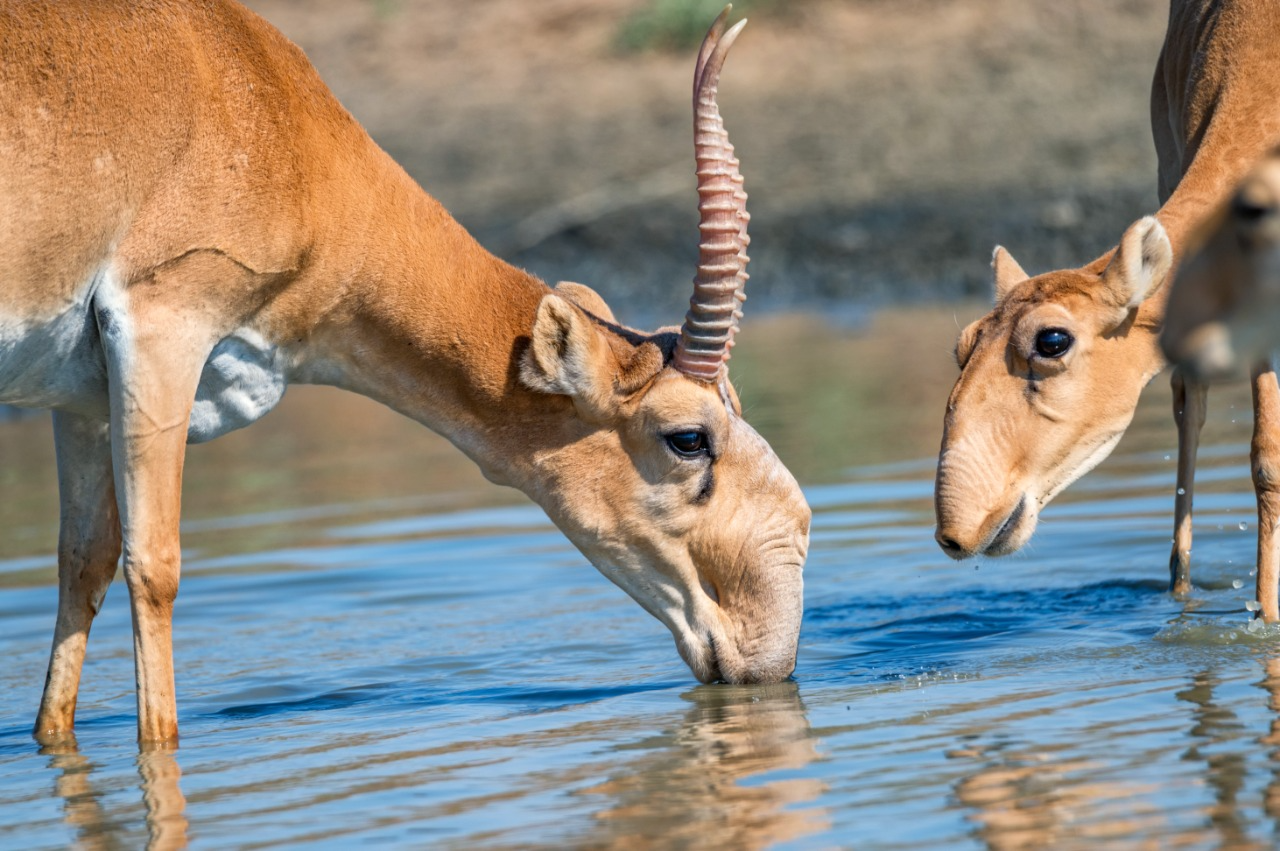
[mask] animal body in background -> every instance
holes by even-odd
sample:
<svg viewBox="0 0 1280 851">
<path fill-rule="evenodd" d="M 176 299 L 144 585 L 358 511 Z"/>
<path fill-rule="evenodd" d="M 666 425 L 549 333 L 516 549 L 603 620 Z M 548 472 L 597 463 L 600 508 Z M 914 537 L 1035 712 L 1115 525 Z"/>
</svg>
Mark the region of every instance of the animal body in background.
<svg viewBox="0 0 1280 851">
<path fill-rule="evenodd" d="M 1274 149 L 1253 168 L 1228 201 L 1208 217 L 1192 240 L 1194 247 L 1180 267 L 1174 281 L 1161 339 L 1167 358 L 1191 372 L 1209 378 L 1232 374 L 1241 363 L 1263 364 L 1280 344 L 1280 149 Z"/>
</svg>

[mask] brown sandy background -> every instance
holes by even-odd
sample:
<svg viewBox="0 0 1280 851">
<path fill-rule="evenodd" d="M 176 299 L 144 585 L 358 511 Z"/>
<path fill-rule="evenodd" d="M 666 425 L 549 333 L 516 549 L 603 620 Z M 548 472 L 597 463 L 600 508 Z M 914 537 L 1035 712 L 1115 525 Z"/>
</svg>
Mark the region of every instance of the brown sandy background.
<svg viewBox="0 0 1280 851">
<path fill-rule="evenodd" d="M 752 306 L 866 306 L 890 301 L 986 295 L 990 251 L 997 241 L 1010 247 L 1030 272 L 1080 263 L 1106 251 L 1129 222 L 1155 209 L 1155 165 L 1148 120 L 1148 88 L 1168 14 L 1164 0 L 783 0 L 757 10 L 727 64 L 720 103 L 745 172 L 753 217 Z M 641 317 L 673 322 L 682 316 L 696 240 L 689 99 L 694 51 L 626 53 L 616 47 L 619 28 L 652 0 L 250 0 L 250 5 L 303 47 L 342 101 L 417 179 L 493 251 L 549 280 L 580 279 Z"/>
</svg>

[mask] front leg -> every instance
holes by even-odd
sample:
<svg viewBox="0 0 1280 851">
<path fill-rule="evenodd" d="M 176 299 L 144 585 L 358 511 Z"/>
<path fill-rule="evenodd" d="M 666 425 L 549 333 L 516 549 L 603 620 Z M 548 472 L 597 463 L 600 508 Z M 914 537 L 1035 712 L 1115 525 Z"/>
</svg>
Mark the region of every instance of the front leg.
<svg viewBox="0 0 1280 851">
<path fill-rule="evenodd" d="M 1275 372 L 1268 362 L 1255 367 L 1252 378 L 1252 391 L 1254 411 L 1254 427 L 1251 445 L 1251 470 L 1257 501 L 1258 525 L 1256 598 L 1260 604 L 1259 616 L 1268 622 L 1280 621 L 1280 606 L 1277 601 L 1280 576 L 1280 539 L 1277 535 L 1277 526 L 1280 522 L 1280 393 Z"/>
<path fill-rule="evenodd" d="M 174 742 L 178 734 L 172 650 L 172 612 L 179 585 L 181 485 L 189 418 L 201 369 L 211 347 L 208 337 L 182 308 L 170 309 L 115 287 L 95 301 L 95 311 L 107 359 L 111 410 L 111 440 L 116 490 L 123 533 L 123 564 L 132 610 L 140 742 Z"/>
<path fill-rule="evenodd" d="M 1201 430 L 1204 424 L 1206 415 L 1207 386 L 1204 382 L 1186 375 L 1176 367 L 1171 376 L 1173 414 L 1178 431 L 1178 455 L 1175 506 L 1175 527 L 1170 563 L 1171 592 L 1177 595 L 1185 595 L 1191 592 L 1190 561 L 1192 545 L 1192 518 L 1195 466 Z"/>
</svg>

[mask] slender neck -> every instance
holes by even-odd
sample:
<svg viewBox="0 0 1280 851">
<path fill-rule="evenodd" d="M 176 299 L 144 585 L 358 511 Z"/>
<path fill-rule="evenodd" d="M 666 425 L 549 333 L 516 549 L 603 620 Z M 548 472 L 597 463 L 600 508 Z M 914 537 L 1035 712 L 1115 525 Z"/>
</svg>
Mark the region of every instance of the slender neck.
<svg viewBox="0 0 1280 851">
<path fill-rule="evenodd" d="M 1224 3 L 1193 0 L 1171 5 L 1170 33 L 1161 55 L 1156 85 L 1163 85 L 1160 115 L 1153 112 L 1153 121 L 1166 122 L 1169 136 L 1161 157 L 1163 170 L 1177 182 L 1158 214 L 1170 238 L 1176 258 L 1180 257 L 1202 220 L 1221 203 L 1255 163 L 1280 137 L 1280 110 L 1276 110 L 1273 81 L 1280 70 L 1273 41 L 1280 22 L 1280 8 L 1268 0 Z M 1180 167 L 1181 175 L 1167 166 Z"/>
<path fill-rule="evenodd" d="M 296 359 L 295 376 L 300 381 L 335 385 L 372 398 L 441 433 L 478 463 L 487 478 L 529 491 L 537 436 L 556 440 L 560 430 L 571 427 L 568 399 L 530 392 L 518 382 L 518 357 L 532 327 L 538 304 L 549 289 L 540 280 L 492 256 L 382 152 L 377 150 L 372 172 L 353 182 L 359 195 L 340 207 L 344 217 L 311 261 L 313 286 L 305 288 L 313 305 L 329 305 Z"/>
<path fill-rule="evenodd" d="M 1224 200 L 1262 154 L 1256 139 L 1249 134 L 1232 133 L 1224 126 L 1211 127 L 1173 193 L 1157 214 L 1169 237 L 1174 252 L 1175 262 L 1179 261 L 1200 224 Z"/>
</svg>

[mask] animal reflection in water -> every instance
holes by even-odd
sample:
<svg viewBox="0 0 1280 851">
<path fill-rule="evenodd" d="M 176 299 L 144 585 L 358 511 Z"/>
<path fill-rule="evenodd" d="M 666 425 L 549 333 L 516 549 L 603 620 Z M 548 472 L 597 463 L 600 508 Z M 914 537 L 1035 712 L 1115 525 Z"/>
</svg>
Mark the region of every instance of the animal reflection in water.
<svg viewBox="0 0 1280 851">
<path fill-rule="evenodd" d="M 713 834 L 716 846 L 739 849 L 762 848 L 829 829 L 825 808 L 796 806 L 814 800 L 827 791 L 827 784 L 813 777 L 746 784 L 742 781 L 773 771 L 801 769 L 819 756 L 795 682 L 752 688 L 725 687 L 696 689 L 683 696 L 694 704 L 677 730 L 672 733 L 670 744 L 627 763 L 618 774 L 582 793 L 613 798 L 611 805 L 596 814 L 602 835 L 592 835 L 586 844 L 602 848 L 677 847 L 702 844 Z"/>
<path fill-rule="evenodd" d="M 126 812 L 112 812 L 103 806 L 103 793 L 94 787 L 94 763 L 79 750 L 73 738 L 42 749 L 42 753 L 49 756 L 49 767 L 57 773 L 54 783 L 55 794 L 62 800 L 67 824 L 76 837 L 73 847 L 91 850 L 136 847 L 131 830 L 136 823 L 132 808 Z M 147 839 L 144 847 L 150 851 L 164 851 L 186 847 L 188 822 L 185 815 L 186 801 L 180 789 L 181 770 L 173 753 L 162 748 L 139 752 L 137 763 Z"/>
<path fill-rule="evenodd" d="M 952 759 L 980 761 L 982 766 L 955 784 L 956 800 L 972 810 L 968 817 L 976 826 L 975 834 L 993 851 L 1017 851 L 1059 846 L 1068 841 L 1145 847 L 1159 842 L 1154 837 L 1177 835 L 1179 846 L 1270 847 L 1257 839 L 1261 832 L 1245 810 L 1257 802 L 1247 800 L 1248 748 L 1243 745 L 1249 734 L 1231 705 L 1214 697 L 1221 680 L 1213 670 L 1197 672 L 1175 696 L 1190 707 L 1183 717 L 1191 722 L 1182 759 L 1202 765 L 1201 775 L 1212 796 L 1212 803 L 1190 819 L 1195 825 L 1167 825 L 1169 813 L 1151 800 L 1161 791 L 1156 777 L 1149 784 L 1112 782 L 1106 761 L 1062 754 L 1063 746 L 1018 747 L 1005 743 L 961 747 L 947 753 Z M 1264 674 L 1258 686 L 1266 691 L 1274 719 L 1255 741 L 1267 750 L 1271 777 L 1263 793 L 1262 809 L 1274 824 L 1273 830 L 1280 830 L 1280 658 L 1263 661 Z"/>
</svg>

